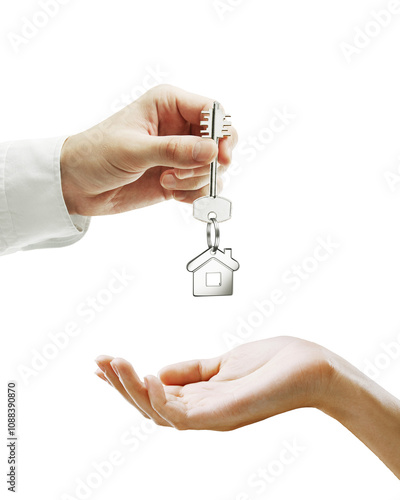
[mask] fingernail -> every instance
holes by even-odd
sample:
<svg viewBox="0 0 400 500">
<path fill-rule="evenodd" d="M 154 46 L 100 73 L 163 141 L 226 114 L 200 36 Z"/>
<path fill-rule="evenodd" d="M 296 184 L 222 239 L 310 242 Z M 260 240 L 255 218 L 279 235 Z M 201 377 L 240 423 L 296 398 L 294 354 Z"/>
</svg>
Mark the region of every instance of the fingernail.
<svg viewBox="0 0 400 500">
<path fill-rule="evenodd" d="M 172 189 L 176 187 L 176 180 L 175 176 L 171 174 L 168 174 L 164 176 L 162 180 L 162 184 L 165 188 L 170 189 Z"/>
<path fill-rule="evenodd" d="M 101 361 L 97 359 L 95 359 L 95 362 L 100 369 L 100 370 L 104 371 L 103 367 L 102 366 Z"/>
<path fill-rule="evenodd" d="M 110 365 L 113 370 L 118 377 L 119 379 L 119 372 L 116 366 L 114 366 L 111 362 Z"/>
<path fill-rule="evenodd" d="M 148 388 L 148 382 L 147 377 L 144 377 L 144 384 L 146 388 L 147 390 Z"/>
<path fill-rule="evenodd" d="M 199 162 L 209 160 L 211 159 L 215 151 L 215 142 L 202 139 L 197 142 L 194 147 L 192 155 L 194 160 Z"/>
<path fill-rule="evenodd" d="M 173 194 L 175 200 L 180 201 L 182 201 L 186 199 L 187 195 L 184 191 L 175 191 Z"/>
</svg>

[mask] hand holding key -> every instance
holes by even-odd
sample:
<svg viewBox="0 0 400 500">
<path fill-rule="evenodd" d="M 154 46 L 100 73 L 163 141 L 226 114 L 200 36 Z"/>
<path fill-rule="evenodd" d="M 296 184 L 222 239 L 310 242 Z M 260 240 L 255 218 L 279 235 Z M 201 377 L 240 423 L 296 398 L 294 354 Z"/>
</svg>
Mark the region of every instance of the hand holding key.
<svg viewBox="0 0 400 500">
<path fill-rule="evenodd" d="M 209 175 L 209 164 L 217 155 L 221 166 L 220 173 L 225 172 L 231 160 L 232 151 L 237 141 L 236 131 L 232 128 L 232 136 L 222 142 L 220 148 L 213 140 L 205 140 L 200 137 L 201 112 L 210 108 L 213 100 L 167 85 L 161 85 L 150 90 L 139 99 L 91 129 L 68 138 L 63 147 L 61 157 L 61 171 L 63 195 L 70 214 L 91 215 L 113 214 L 143 207 L 174 198 L 179 201 L 190 203 L 208 193 Z"/>
</svg>

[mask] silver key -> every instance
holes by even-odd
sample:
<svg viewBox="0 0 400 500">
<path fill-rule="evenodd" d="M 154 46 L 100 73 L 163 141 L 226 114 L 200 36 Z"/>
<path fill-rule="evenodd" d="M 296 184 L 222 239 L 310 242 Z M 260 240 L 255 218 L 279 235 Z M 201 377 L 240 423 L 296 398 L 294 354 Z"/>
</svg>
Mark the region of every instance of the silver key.
<svg viewBox="0 0 400 500">
<path fill-rule="evenodd" d="M 209 196 L 205 196 L 197 199 L 193 202 L 193 217 L 207 223 L 214 217 L 219 223 L 225 221 L 231 218 L 232 206 L 230 200 L 217 196 L 217 176 L 218 166 L 217 157 L 211 162 L 210 169 L 210 192 Z M 200 132 L 204 137 L 213 139 L 218 146 L 219 139 L 230 135 L 227 127 L 232 124 L 227 120 L 230 116 L 223 113 L 219 103 L 215 101 L 212 108 L 207 111 L 202 111 L 205 119 L 199 123 L 207 127 Z"/>
</svg>

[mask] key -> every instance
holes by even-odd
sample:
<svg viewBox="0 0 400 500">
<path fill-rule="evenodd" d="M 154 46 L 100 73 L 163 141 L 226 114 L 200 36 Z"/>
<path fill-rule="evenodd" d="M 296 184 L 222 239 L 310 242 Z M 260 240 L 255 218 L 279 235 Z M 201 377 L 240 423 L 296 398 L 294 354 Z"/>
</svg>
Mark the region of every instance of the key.
<svg viewBox="0 0 400 500">
<path fill-rule="evenodd" d="M 197 199 L 193 202 L 193 217 L 207 223 L 214 217 L 219 223 L 231 219 L 232 205 L 230 200 L 217 196 L 217 179 L 218 163 L 216 158 L 210 163 L 210 192 L 209 196 L 205 196 Z M 212 108 L 207 111 L 202 111 L 204 118 L 199 124 L 207 127 L 201 131 L 202 137 L 211 138 L 216 142 L 218 147 L 219 140 L 230 135 L 227 127 L 232 125 L 227 119 L 231 117 L 223 113 L 219 103 L 215 101 Z"/>
<path fill-rule="evenodd" d="M 197 219 L 207 223 L 207 241 L 208 249 L 190 261 L 187 265 L 187 270 L 193 273 L 193 295 L 197 297 L 204 296 L 224 296 L 233 294 L 233 273 L 239 268 L 239 264 L 232 256 L 232 248 L 219 249 L 220 234 L 219 223 L 231 218 L 232 205 L 230 201 L 217 195 L 217 174 L 218 166 L 217 157 L 210 163 L 210 195 L 196 199 L 193 204 L 193 216 Z M 199 124 L 207 127 L 201 131 L 203 137 L 214 139 L 218 147 L 219 139 L 230 135 L 227 128 L 231 123 L 227 121 L 228 115 L 224 114 L 218 102 L 214 101 L 212 109 L 202 112 L 205 118 Z"/>
</svg>

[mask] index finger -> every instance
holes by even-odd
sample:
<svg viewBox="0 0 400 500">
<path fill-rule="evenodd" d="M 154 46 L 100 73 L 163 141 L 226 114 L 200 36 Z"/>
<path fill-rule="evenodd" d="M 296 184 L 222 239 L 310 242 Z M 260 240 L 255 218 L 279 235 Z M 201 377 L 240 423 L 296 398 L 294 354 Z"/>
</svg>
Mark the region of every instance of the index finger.
<svg viewBox="0 0 400 500">
<path fill-rule="evenodd" d="M 207 97 L 189 92 L 180 88 L 169 85 L 164 85 L 160 90 L 165 92 L 165 97 L 168 102 L 173 102 L 181 116 L 188 122 L 198 126 L 201 118 L 201 112 L 212 108 L 214 100 Z"/>
</svg>

